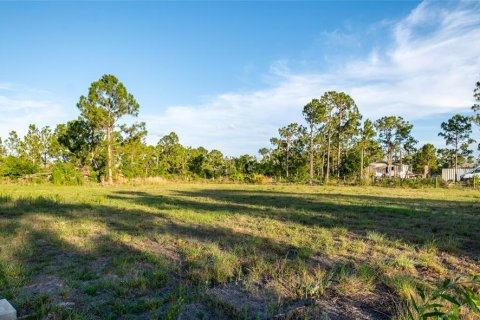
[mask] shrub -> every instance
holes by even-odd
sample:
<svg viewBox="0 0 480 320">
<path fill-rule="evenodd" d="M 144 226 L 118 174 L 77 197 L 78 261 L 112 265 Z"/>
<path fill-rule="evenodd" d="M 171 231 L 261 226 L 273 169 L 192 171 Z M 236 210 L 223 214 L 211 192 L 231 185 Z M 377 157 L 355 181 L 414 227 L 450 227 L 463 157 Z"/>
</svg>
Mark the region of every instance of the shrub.
<svg viewBox="0 0 480 320">
<path fill-rule="evenodd" d="M 36 173 L 40 171 L 40 167 L 34 163 L 28 160 L 23 158 L 19 158 L 11 156 L 4 158 L 0 164 L 0 176 L 12 178 L 18 178 L 27 175 Z"/>
<path fill-rule="evenodd" d="M 469 279 L 458 278 L 453 280 L 447 278 L 432 291 L 428 292 L 420 288 L 417 289 L 418 297 L 411 296 L 410 301 L 407 307 L 407 316 L 402 318 L 410 320 L 437 319 L 453 319 L 451 320 L 471 318 L 464 314 L 466 312 L 475 317 L 480 314 L 480 297 L 479 293 L 480 279 L 480 275 L 476 275 Z"/>
<path fill-rule="evenodd" d="M 237 183 L 241 183 L 244 182 L 245 178 L 246 177 L 242 174 L 243 173 L 237 172 L 230 174 L 230 178 L 233 182 Z"/>
<path fill-rule="evenodd" d="M 264 175 L 260 174 L 251 174 L 246 177 L 246 181 L 250 183 L 258 184 L 262 184 L 265 183 L 266 179 L 266 178 Z"/>
<path fill-rule="evenodd" d="M 74 165 L 70 163 L 56 162 L 52 167 L 51 183 L 58 185 L 79 185 L 83 184 L 83 180 L 80 172 L 75 169 Z"/>
</svg>

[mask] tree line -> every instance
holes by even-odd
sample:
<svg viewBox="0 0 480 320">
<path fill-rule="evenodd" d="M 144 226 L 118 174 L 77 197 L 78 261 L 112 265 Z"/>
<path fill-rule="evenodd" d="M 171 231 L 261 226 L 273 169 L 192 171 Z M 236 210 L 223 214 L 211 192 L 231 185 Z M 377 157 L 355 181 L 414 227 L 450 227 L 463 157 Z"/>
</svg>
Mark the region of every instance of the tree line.
<svg viewBox="0 0 480 320">
<path fill-rule="evenodd" d="M 100 79 L 92 83 L 86 95 L 80 97 L 77 106 L 80 114 L 78 118 L 58 125 L 53 129 L 48 126 L 41 128 L 32 123 L 22 138 L 13 130 L 3 141 L 0 137 L 0 176 L 14 179 L 39 174 L 49 175 L 54 183 L 80 183 L 86 177 L 93 181 L 113 182 L 121 178 L 152 177 L 176 177 L 184 179 L 197 179 L 228 180 L 238 182 L 259 182 L 266 180 L 318 183 L 336 179 L 347 179 L 359 181 L 368 177 L 366 167 L 374 160 L 385 160 L 389 168 L 395 163 L 410 165 L 414 173 L 423 174 L 427 167 L 430 174 L 438 172 L 441 168 L 475 164 L 472 134 L 474 124 L 480 125 L 480 81 L 475 84 L 474 95 L 475 103 L 472 107 L 472 115 L 457 114 L 440 125 L 439 137 L 444 138 L 446 147 L 437 150 L 430 142 L 420 146 L 412 134 L 413 125 L 399 116 L 384 116 L 374 121 L 369 119 L 364 120 L 353 98 L 344 92 L 328 91 L 319 98 L 313 99 L 304 106 L 302 112 L 306 124 L 292 123 L 279 129 L 277 136 L 270 139 L 271 146 L 259 149 L 259 158 L 247 154 L 237 157 L 225 157 L 221 151 L 183 146 L 174 132 L 160 138 L 156 145 L 146 144 L 147 131 L 145 123 L 139 122 L 128 125 L 121 123 L 125 116 L 138 117 L 139 105 L 135 98 L 114 75 L 105 75 Z"/>
</svg>

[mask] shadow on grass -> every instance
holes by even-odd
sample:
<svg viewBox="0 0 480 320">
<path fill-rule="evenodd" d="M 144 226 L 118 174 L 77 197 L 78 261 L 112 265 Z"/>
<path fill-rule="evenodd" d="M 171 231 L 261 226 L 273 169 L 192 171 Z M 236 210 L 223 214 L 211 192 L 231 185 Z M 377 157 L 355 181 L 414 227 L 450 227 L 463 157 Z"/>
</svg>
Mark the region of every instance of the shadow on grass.
<svg viewBox="0 0 480 320">
<path fill-rule="evenodd" d="M 401 198 L 357 195 L 284 193 L 275 191 L 207 189 L 191 191 L 172 190 L 171 195 L 157 195 L 144 192 L 118 191 L 107 194 L 107 203 L 66 203 L 60 198 L 44 196 L 22 198 L 0 197 L 0 237 L 17 242 L 7 261 L 0 262 L 0 295 L 13 300 L 19 310 L 19 315 L 33 315 L 33 319 L 44 317 L 63 301 L 72 302 L 80 314 L 91 314 L 103 319 L 134 318 L 151 318 L 156 314 L 178 316 L 184 304 L 199 301 L 208 288 L 219 284 L 211 281 L 200 286 L 190 275 L 191 268 L 201 268 L 211 260 L 200 257 L 189 258 L 178 247 L 181 241 L 187 247 L 197 243 L 205 246 L 216 245 L 225 253 L 238 255 L 243 264 L 240 268 L 247 272 L 252 263 L 251 258 L 256 255 L 268 261 L 297 258 L 308 262 L 308 255 L 291 257 L 290 252 L 301 253 L 309 249 L 293 246 L 289 243 L 244 232 L 215 224 L 175 217 L 175 210 L 187 210 L 192 216 L 217 215 L 219 219 L 241 216 L 275 220 L 293 225 L 330 228 L 345 228 L 363 239 L 370 230 L 410 244 L 419 244 L 433 238 L 451 238 L 457 241 L 462 253 L 474 256 L 479 252 L 480 207 L 478 203 L 468 202 Z M 75 229 L 75 225 L 87 221 L 103 227 L 104 231 L 91 230 L 80 236 L 85 238 L 85 243 L 70 241 L 69 234 L 45 226 L 40 217 L 71 224 L 72 239 L 81 231 Z M 376 319 L 384 318 L 367 305 L 357 302 Z M 142 246 L 136 246 L 129 241 L 134 237 L 141 238 Z M 293 299 L 284 305 L 296 305 Z M 384 309 L 387 314 L 392 310 Z"/>
<path fill-rule="evenodd" d="M 440 242 L 447 241 L 456 246 L 466 255 L 477 259 L 480 248 L 480 203 L 470 202 L 386 197 L 380 196 L 332 194 L 297 194 L 269 191 L 226 190 L 222 189 L 207 189 L 196 191 L 174 191 L 174 196 L 169 197 L 139 192 L 119 191 L 109 197 L 113 199 L 126 201 L 159 209 L 188 209 L 201 214 L 202 212 L 245 215 L 273 219 L 284 222 L 329 228 L 345 228 L 363 237 L 370 231 L 381 233 L 392 239 L 416 245 L 435 239 Z"/>
<path fill-rule="evenodd" d="M 117 211 L 109 207 L 86 204 L 66 204 L 44 197 L 30 197 L 3 201 L 0 205 L 0 235 L 10 243 L 8 258 L 0 262 L 0 298 L 8 298 L 17 310 L 19 316 L 25 319 L 81 319 L 85 318 L 116 319 L 138 317 L 149 318 L 153 314 L 169 311 L 178 299 L 178 285 L 175 274 L 175 266 L 159 255 L 152 255 L 114 237 L 108 232 L 104 234 L 92 234 L 93 239 L 88 239 L 84 242 L 70 242 L 68 236 L 76 234 L 75 223 L 85 221 L 84 214 L 91 212 L 91 217 L 100 221 L 105 221 L 103 214 L 110 213 L 112 221 L 119 216 L 130 215 L 141 220 L 148 215 L 139 212 Z M 73 224 L 72 231 L 65 234 L 43 224 L 46 217 Z M 110 224 L 113 229 L 117 227 L 126 232 L 133 232 L 134 228 L 122 223 L 118 225 Z"/>
<path fill-rule="evenodd" d="M 197 279 L 190 279 L 188 265 L 194 263 L 200 269 L 204 267 L 198 264 L 209 260 L 190 261 L 179 252 L 174 252 L 180 257 L 172 257 L 165 253 L 164 245 L 157 242 L 158 235 L 206 244 L 216 243 L 226 252 L 239 248 L 248 248 L 263 252 L 262 256 L 278 259 L 290 251 L 302 250 L 265 238 L 236 232 L 228 228 L 179 223 L 171 220 L 168 216 L 143 210 L 136 210 L 100 204 L 66 203 L 59 199 L 40 196 L 4 200 L 0 204 L 0 235 L 6 239 L 19 241 L 17 245 L 11 244 L 8 261 L 0 262 L 0 296 L 11 300 L 21 316 L 43 318 L 54 313 L 58 319 L 81 315 L 92 315 L 102 319 L 137 318 L 153 318 L 158 314 L 173 319 L 181 312 L 182 304 L 200 299 Z M 150 247 L 140 249 L 129 242 L 124 236 L 143 237 Z M 44 220 L 66 222 L 73 227 L 71 231 L 55 230 Z M 105 227 L 105 231 L 82 231 L 81 223 L 86 221 Z M 172 199 L 156 197 L 155 202 L 168 203 Z M 80 242 L 70 241 L 76 236 L 80 236 Z M 135 197 L 146 196 L 136 192 Z M 181 292 L 183 286 L 189 289 Z M 209 286 L 216 284 L 210 281 Z"/>
</svg>

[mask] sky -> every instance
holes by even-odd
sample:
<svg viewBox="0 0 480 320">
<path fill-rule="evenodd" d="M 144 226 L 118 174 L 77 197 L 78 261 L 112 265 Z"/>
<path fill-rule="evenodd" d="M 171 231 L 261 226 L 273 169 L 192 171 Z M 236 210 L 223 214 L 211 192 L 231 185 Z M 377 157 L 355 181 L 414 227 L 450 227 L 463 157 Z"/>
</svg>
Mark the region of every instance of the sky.
<svg viewBox="0 0 480 320">
<path fill-rule="evenodd" d="M 352 96 L 365 118 L 375 120 L 385 115 L 400 115 L 415 125 L 414 134 L 420 144 L 430 142 L 441 148 L 444 142 L 438 136 L 440 123 L 456 113 L 470 114 L 475 82 L 480 80 L 480 1 L 326 2 L 322 1 L 262 2 L 127 2 L 0 2 L 0 137 L 6 138 L 12 129 L 23 135 L 30 123 L 52 126 L 76 118 L 79 113 L 76 105 L 81 95 L 87 94 L 89 85 L 104 74 L 115 74 L 141 105 L 138 120 L 147 122 L 148 143 L 155 144 L 160 137 L 172 131 L 176 132 L 184 145 L 221 150 L 225 155 L 256 154 L 261 147 L 269 146 L 269 139 L 277 134 L 277 129 L 293 122 L 304 123 L 301 112 L 304 105 L 329 90 L 343 91 Z M 480 141 L 480 130 L 475 128 L 476 139 Z"/>
</svg>

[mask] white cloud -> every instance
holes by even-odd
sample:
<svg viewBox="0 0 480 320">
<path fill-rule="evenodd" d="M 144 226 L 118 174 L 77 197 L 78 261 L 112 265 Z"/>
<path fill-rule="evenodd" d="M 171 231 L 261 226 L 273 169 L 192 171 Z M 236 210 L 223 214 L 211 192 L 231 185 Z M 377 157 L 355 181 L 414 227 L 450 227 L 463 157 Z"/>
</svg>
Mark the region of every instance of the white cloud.
<svg viewBox="0 0 480 320">
<path fill-rule="evenodd" d="M 375 119 L 383 115 L 394 114 L 403 116 L 410 120 L 446 112 L 466 111 L 472 103 L 472 93 L 474 82 L 480 78 L 480 4 L 473 2 L 448 3 L 440 2 L 423 2 L 405 18 L 392 24 L 382 24 L 386 28 L 391 28 L 391 41 L 382 51 L 374 47 L 367 56 L 344 62 L 344 66 L 328 72 L 295 73 L 290 70 L 286 61 L 280 61 L 272 64 L 271 73 L 265 78 L 276 81 L 269 88 L 243 93 L 224 93 L 213 98 L 201 105 L 172 106 L 162 115 L 145 115 L 152 141 L 169 131 L 177 132 L 184 143 L 196 146 L 202 145 L 208 148 L 217 148 L 232 156 L 247 152 L 253 153 L 262 146 L 268 145 L 268 139 L 276 133 L 277 128 L 295 121 L 301 121 L 301 109 L 312 97 L 318 97 L 325 91 L 332 89 L 346 91 L 355 99 L 362 113 L 367 117 Z M 349 38 L 342 35 L 343 40 Z"/>
<path fill-rule="evenodd" d="M 29 88 L 8 83 L 0 83 L 0 137 L 6 138 L 9 132 L 13 130 L 17 131 L 21 136 L 28 130 L 28 125 L 33 123 L 41 127 L 47 125 L 53 126 L 58 123 L 66 119 L 67 117 L 59 102 L 52 98 L 47 91 Z"/>
</svg>

